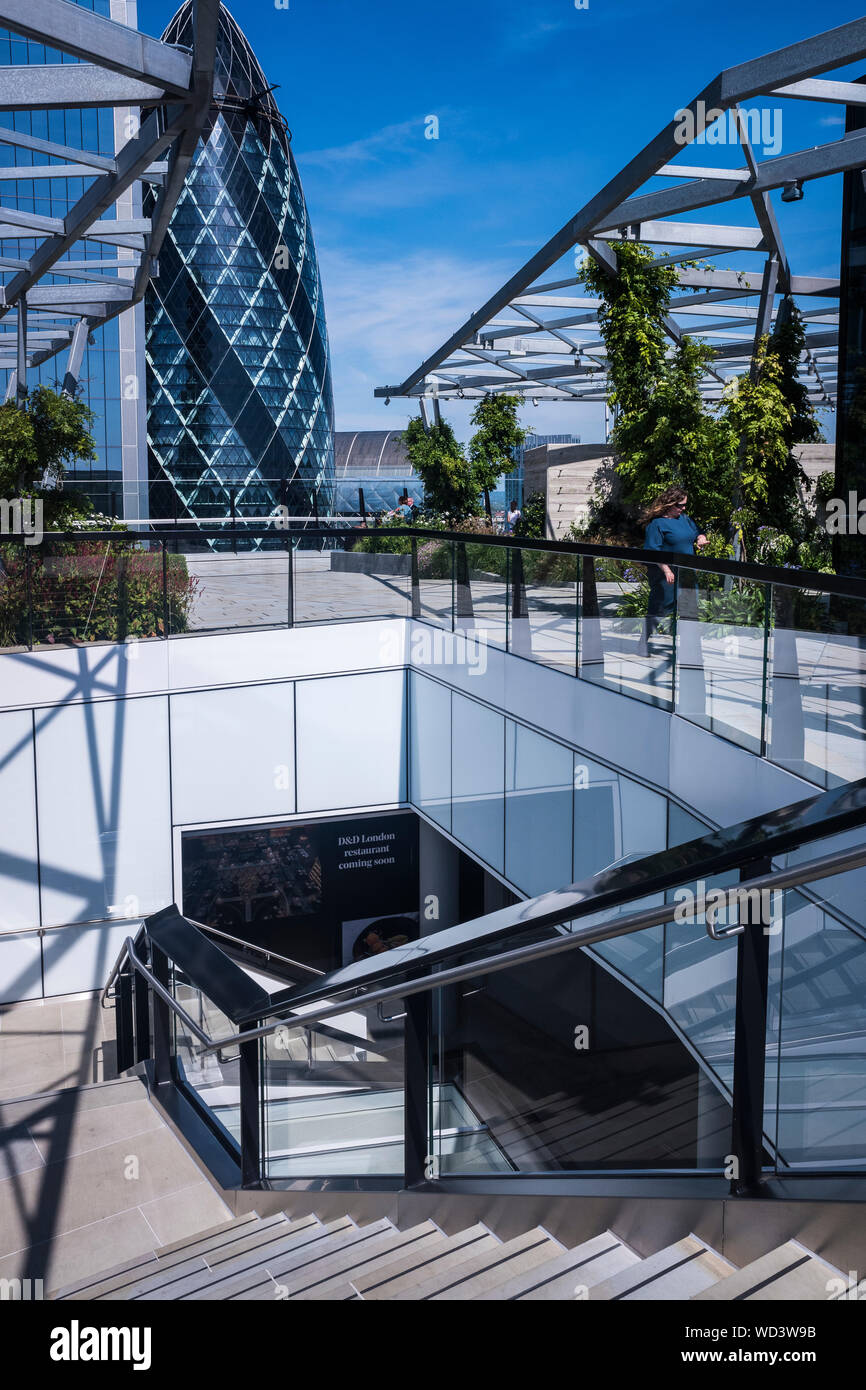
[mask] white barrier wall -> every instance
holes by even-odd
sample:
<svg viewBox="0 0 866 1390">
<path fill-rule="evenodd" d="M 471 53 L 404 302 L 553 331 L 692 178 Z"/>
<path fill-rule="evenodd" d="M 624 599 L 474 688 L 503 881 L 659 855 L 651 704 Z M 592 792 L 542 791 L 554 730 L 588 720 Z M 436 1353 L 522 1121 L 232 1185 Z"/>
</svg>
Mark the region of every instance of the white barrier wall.
<svg viewBox="0 0 866 1390">
<path fill-rule="evenodd" d="M 0 656 L 0 1001 L 95 989 L 102 984 L 132 920 L 169 904 L 180 894 L 174 880 L 173 833 L 178 827 L 262 819 L 340 809 L 391 806 L 407 802 L 404 623 L 387 621 L 146 643 Z"/>
<path fill-rule="evenodd" d="M 813 794 L 813 786 L 665 712 L 493 648 L 466 650 L 458 634 L 441 645 L 414 641 L 420 627 L 399 619 L 222 635 L 0 656 L 0 1001 L 98 988 L 103 982 L 130 920 L 177 900 L 173 845 L 178 828 L 412 804 L 521 894 L 530 895 L 579 879 L 625 855 L 639 855 L 695 837 L 704 824 L 727 824 Z M 852 874 L 836 885 L 847 909 L 862 896 Z"/>
</svg>

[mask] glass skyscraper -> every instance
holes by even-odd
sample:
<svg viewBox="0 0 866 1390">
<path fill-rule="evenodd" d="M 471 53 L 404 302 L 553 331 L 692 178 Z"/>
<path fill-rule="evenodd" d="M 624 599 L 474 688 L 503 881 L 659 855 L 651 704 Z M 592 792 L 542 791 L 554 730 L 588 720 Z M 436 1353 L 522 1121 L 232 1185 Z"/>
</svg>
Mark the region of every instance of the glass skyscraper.
<svg viewBox="0 0 866 1390">
<path fill-rule="evenodd" d="M 286 126 L 250 46 L 228 10 L 220 8 L 214 103 L 159 255 L 159 276 L 149 286 L 146 304 L 146 341 L 150 505 L 152 516 L 226 516 L 233 505 L 239 516 L 265 516 L 283 504 L 293 516 L 330 513 L 334 489 L 333 410 L 330 361 L 320 276 L 306 205 Z M 187 0 L 162 35 L 166 42 L 188 47 L 192 41 L 192 8 Z"/>
<path fill-rule="evenodd" d="M 136 492 L 134 459 L 145 443 L 136 385 L 142 364 L 143 315 L 140 306 L 93 329 L 78 378 L 81 397 L 94 412 L 93 435 L 97 457 L 67 470 L 67 486 L 85 492 L 99 511 L 137 516 L 142 500 Z M 85 149 L 111 157 L 124 139 L 129 108 L 19 110 L 0 112 L 0 125 L 72 149 Z M 94 177 L 50 177 L 47 171 L 53 166 L 43 153 L 3 143 L 0 165 L 33 170 L 33 175 L 0 180 L 0 200 L 5 207 L 62 219 L 88 188 Z M 74 63 L 70 57 L 3 29 L 0 33 L 0 66 Z M 67 355 L 66 350 L 27 371 L 27 385 L 31 388 L 40 383 L 59 389 L 64 379 Z M 132 0 L 75 0 L 99 15 L 136 27 L 136 8 Z M 112 266 L 120 252 L 112 244 L 85 238 L 73 248 L 72 259 L 90 261 L 98 273 L 101 260 Z M 4 236 L 3 254 L 21 261 L 33 255 L 41 240 L 24 233 L 18 240 Z M 31 313 L 31 330 L 69 327 L 69 315 L 53 317 L 43 312 L 38 318 Z M 41 282 L 47 286 L 70 283 L 60 264 Z M 125 214 L 139 216 L 136 188 L 126 195 Z M 9 371 L 0 369 L 0 400 L 10 391 Z M 0 284 L 12 279 L 16 270 L 0 268 Z M 14 315 L 3 326 L 14 327 Z M 113 219 L 114 207 L 103 215 Z"/>
</svg>

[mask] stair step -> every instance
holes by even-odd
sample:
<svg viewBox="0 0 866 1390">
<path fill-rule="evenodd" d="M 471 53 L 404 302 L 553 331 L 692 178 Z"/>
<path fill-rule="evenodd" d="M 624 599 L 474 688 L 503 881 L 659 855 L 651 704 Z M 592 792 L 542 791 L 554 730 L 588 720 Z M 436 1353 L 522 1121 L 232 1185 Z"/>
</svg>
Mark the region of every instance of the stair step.
<svg viewBox="0 0 866 1390">
<path fill-rule="evenodd" d="M 459 1301 L 479 1298 L 492 1289 L 506 1282 L 513 1275 L 543 1267 L 546 1262 L 563 1253 L 563 1247 L 539 1226 L 503 1244 L 498 1248 L 469 1261 L 451 1274 L 444 1272 L 419 1287 L 414 1297 L 431 1301 Z"/>
<path fill-rule="evenodd" d="M 355 1296 L 349 1282 L 353 1276 L 387 1269 L 409 1253 L 416 1254 L 427 1252 L 442 1235 L 431 1220 L 401 1232 L 392 1226 L 390 1230 L 348 1248 L 312 1267 L 289 1275 L 281 1275 L 279 1271 L 270 1270 L 269 1289 L 251 1288 L 234 1295 L 240 1300 L 280 1297 L 285 1300 L 313 1301 Z"/>
<path fill-rule="evenodd" d="M 457 1268 L 461 1263 L 489 1249 L 499 1248 L 501 1244 L 481 1222 L 446 1239 L 445 1249 L 424 1258 L 424 1251 L 412 1254 L 383 1275 L 378 1273 L 366 1274 L 350 1280 L 351 1287 L 366 1300 L 376 1301 L 414 1296 L 410 1291 L 419 1283 L 430 1277 L 433 1273 Z"/>
<path fill-rule="evenodd" d="M 589 1289 L 591 1300 L 657 1300 L 690 1299 L 733 1272 L 733 1266 L 692 1234 Z"/>
<path fill-rule="evenodd" d="M 639 1263 L 641 1258 L 608 1230 L 570 1250 L 565 1250 L 537 1269 L 531 1269 L 517 1275 L 481 1296 L 485 1300 L 510 1301 L 546 1301 L 575 1299 L 577 1288 L 590 1288 Z"/>
<path fill-rule="evenodd" d="M 159 1247 L 154 1251 L 101 1272 L 98 1276 L 57 1290 L 53 1297 L 58 1300 L 88 1300 L 101 1297 L 111 1289 L 132 1286 L 140 1279 L 144 1279 L 160 1270 L 166 1270 L 202 1255 L 208 1251 L 229 1244 L 279 1220 L 282 1216 L 270 1218 L 265 1224 L 254 1212 L 235 1221 L 228 1222 L 167 1246 Z"/>
<path fill-rule="evenodd" d="M 233 1299 L 249 1294 L 258 1299 L 274 1300 L 277 1296 L 277 1286 L 301 1288 L 311 1285 L 331 1272 L 345 1277 L 345 1271 L 364 1258 L 365 1253 L 377 1254 L 381 1246 L 387 1246 L 400 1234 L 388 1219 L 384 1218 L 362 1227 L 353 1224 L 334 1234 L 332 1238 L 307 1248 L 283 1251 L 239 1272 L 236 1277 L 213 1282 L 201 1282 L 198 1288 L 186 1296 L 191 1299 L 209 1301 Z"/>
<path fill-rule="evenodd" d="M 795 1241 L 789 1241 L 719 1281 L 699 1294 L 696 1298 L 706 1301 L 738 1300 L 759 1301 L 781 1300 L 790 1301 L 827 1301 L 840 1286 L 832 1282 L 845 1278 L 838 1270 Z"/>
<path fill-rule="evenodd" d="M 201 1268 L 192 1270 L 182 1279 L 167 1285 L 155 1284 L 139 1296 L 144 1301 L 184 1300 L 193 1298 L 203 1289 L 218 1290 L 216 1297 L 223 1298 L 230 1283 L 255 1272 L 280 1256 L 291 1254 L 299 1260 L 307 1260 L 329 1249 L 344 1236 L 357 1230 L 354 1222 L 347 1215 L 325 1225 L 312 1215 L 299 1219 L 297 1227 L 289 1222 L 283 1232 L 274 1232 L 274 1238 L 242 1253 L 215 1259 Z"/>
<path fill-rule="evenodd" d="M 135 1301 L 154 1290 L 166 1289 L 166 1297 L 173 1297 L 189 1279 L 205 1273 L 219 1263 L 242 1257 L 259 1257 L 259 1252 L 269 1249 L 276 1243 L 297 1237 L 309 1228 L 319 1227 L 316 1218 L 307 1216 L 296 1222 L 290 1222 L 282 1212 L 261 1222 L 251 1225 L 238 1232 L 233 1240 L 205 1242 L 202 1250 L 185 1254 L 181 1251 L 157 1263 L 156 1268 L 144 1271 L 134 1280 L 120 1278 L 109 1282 L 108 1286 L 92 1293 L 91 1297 L 111 1301 Z"/>
<path fill-rule="evenodd" d="M 449 1249 L 449 1238 L 434 1224 L 434 1233 L 412 1247 L 408 1256 L 405 1249 L 397 1250 L 387 1262 L 388 1272 L 383 1278 L 402 1273 L 416 1265 L 429 1264 L 433 1258 Z M 322 1301 L 346 1301 L 359 1300 L 362 1296 L 357 1290 L 354 1281 L 378 1276 L 380 1267 L 384 1268 L 384 1259 L 381 1265 L 367 1267 L 358 1265 L 337 1281 L 327 1286 L 321 1293 Z"/>
</svg>

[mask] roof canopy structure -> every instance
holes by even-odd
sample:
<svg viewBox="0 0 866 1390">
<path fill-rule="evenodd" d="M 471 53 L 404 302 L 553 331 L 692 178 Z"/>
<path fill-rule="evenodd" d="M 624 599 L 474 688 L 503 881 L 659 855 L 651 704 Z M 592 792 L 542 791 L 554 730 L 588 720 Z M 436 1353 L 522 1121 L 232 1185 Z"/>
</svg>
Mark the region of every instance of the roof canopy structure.
<svg viewBox="0 0 866 1390">
<path fill-rule="evenodd" d="M 0 318 L 16 324 L 9 330 L 0 324 L 0 367 L 14 371 L 7 394 L 22 393 L 26 370 L 69 348 L 65 389 L 74 388 L 90 331 L 142 299 L 212 99 L 219 0 L 194 0 L 194 40 L 191 53 L 158 41 L 124 24 L 63 0 L 0 0 L 0 26 L 70 58 L 72 62 L 0 68 L 0 110 L 6 112 L 103 107 L 115 109 L 115 155 L 66 146 L 0 125 L 0 143 L 32 152 L 33 162 L 0 167 L 0 181 L 83 179 L 83 191 L 62 217 L 49 217 L 0 204 Z M 134 216 L 140 205 L 140 180 L 159 189 L 152 217 Z M 95 244 L 111 248 L 98 259 L 82 254 Z M 126 16 L 125 0 L 112 0 L 112 12 Z M 21 243 L 36 248 L 22 256 Z"/>
<path fill-rule="evenodd" d="M 842 109 L 866 106 L 866 86 L 839 78 L 839 70 L 866 57 L 866 19 L 861 19 L 722 72 L 687 106 L 447 341 L 400 384 L 376 389 L 376 397 L 473 398 L 502 391 L 536 400 L 604 401 L 609 393 L 605 351 L 598 325 L 599 300 L 587 295 L 578 277 L 577 256 L 558 265 L 579 248 L 616 275 L 615 243 L 622 239 L 638 240 L 654 249 L 658 263 L 679 265 L 679 285 L 666 326 L 673 343 L 685 332 L 714 346 L 716 356 L 701 386 L 707 400 L 720 397 L 728 379 L 747 370 L 759 338 L 771 328 L 783 296 L 791 296 L 804 317 L 808 340 L 799 368 L 814 406 L 835 404 L 838 354 L 839 280 L 797 273 L 787 255 L 772 194 L 781 190 L 784 202 L 798 202 L 808 181 L 866 167 L 866 129 L 852 129 L 840 138 L 822 143 L 822 102 Z M 767 98 L 782 111 L 787 129 L 808 119 L 816 141 L 795 151 L 759 157 L 761 121 L 773 113 L 742 109 L 745 102 Z"/>
</svg>

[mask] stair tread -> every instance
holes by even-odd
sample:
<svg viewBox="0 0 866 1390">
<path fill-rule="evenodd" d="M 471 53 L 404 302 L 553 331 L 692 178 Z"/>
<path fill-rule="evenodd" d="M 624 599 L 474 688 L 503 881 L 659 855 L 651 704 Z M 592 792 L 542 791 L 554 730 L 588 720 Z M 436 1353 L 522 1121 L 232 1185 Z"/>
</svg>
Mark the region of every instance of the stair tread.
<svg viewBox="0 0 866 1390">
<path fill-rule="evenodd" d="M 268 1248 L 275 1242 L 298 1237 L 305 1231 L 319 1225 L 315 1217 L 306 1216 L 291 1222 L 282 1212 L 275 1216 L 247 1230 L 238 1232 L 234 1239 L 221 1242 L 209 1241 L 201 1251 L 192 1251 L 185 1255 L 181 1250 L 143 1271 L 134 1279 L 120 1277 L 93 1291 L 89 1297 L 111 1301 L 136 1300 L 155 1287 L 175 1290 L 196 1274 L 205 1272 L 220 1263 L 254 1255 L 263 1248 Z"/>
<path fill-rule="evenodd" d="M 390 1299 L 428 1277 L 435 1265 L 452 1268 L 482 1249 L 497 1247 L 500 1243 L 482 1222 L 446 1238 L 444 1248 L 425 1259 L 420 1257 L 420 1253 L 410 1255 L 393 1267 L 384 1278 L 378 1274 L 366 1274 L 350 1280 L 352 1287 L 366 1300 Z"/>
<path fill-rule="evenodd" d="M 733 1266 L 695 1236 L 689 1235 L 646 1258 L 589 1290 L 590 1300 L 626 1300 L 690 1299 L 734 1271 Z"/>
<path fill-rule="evenodd" d="M 285 1274 L 269 1269 L 270 1291 L 261 1287 L 249 1287 L 228 1295 L 239 1300 L 247 1300 L 279 1297 L 284 1300 L 308 1301 L 326 1299 L 333 1292 L 341 1291 L 345 1297 L 350 1291 L 350 1280 L 356 1274 L 377 1272 L 388 1268 L 410 1253 L 421 1254 L 430 1248 L 441 1236 L 434 1222 L 428 1221 L 402 1232 L 394 1226 L 370 1238 L 356 1242 L 317 1264 Z"/>
<path fill-rule="evenodd" d="M 422 1287 L 417 1296 L 432 1301 L 455 1301 L 475 1299 L 506 1282 L 511 1275 L 540 1268 L 562 1252 L 562 1246 L 545 1231 L 538 1227 L 503 1244 L 499 1249 L 468 1263 L 456 1271 L 454 1276 L 445 1275 L 444 1279 L 436 1280 L 434 1290 L 425 1294 Z"/>
<path fill-rule="evenodd" d="M 255 1212 L 233 1221 L 229 1221 L 165 1246 L 160 1246 L 133 1259 L 122 1262 L 87 1278 L 59 1288 L 52 1294 L 55 1300 L 96 1297 L 99 1290 L 128 1274 L 133 1281 L 138 1270 L 144 1276 L 153 1269 L 170 1267 L 173 1257 L 186 1258 L 192 1257 L 208 1247 L 209 1243 L 237 1238 L 237 1233 L 260 1223 L 260 1219 Z"/>
<path fill-rule="evenodd" d="M 833 1291 L 832 1281 L 842 1279 L 841 1272 L 795 1241 L 789 1241 L 739 1269 L 697 1295 L 698 1299 L 706 1301 L 740 1300 L 757 1301 L 783 1300 L 787 1301 L 800 1300 L 814 1301 L 831 1299 Z"/>
<path fill-rule="evenodd" d="M 285 1235 L 263 1245 L 248 1250 L 236 1256 L 214 1261 L 190 1272 L 177 1282 L 167 1286 L 156 1282 L 139 1296 L 142 1301 L 183 1300 L 193 1298 L 202 1288 L 227 1288 L 229 1282 L 255 1272 L 270 1261 L 282 1256 L 292 1256 L 299 1261 L 313 1259 L 313 1253 L 318 1254 L 336 1247 L 340 1240 L 358 1228 L 347 1215 L 325 1224 L 310 1216 L 303 1218 L 303 1227 L 287 1231 Z"/>
<path fill-rule="evenodd" d="M 483 1300 L 512 1301 L 573 1300 L 577 1286 L 591 1287 L 638 1263 L 640 1258 L 609 1230 L 548 1260 L 542 1269 L 533 1269 L 519 1273 L 481 1296 Z"/>
<path fill-rule="evenodd" d="M 362 1227 L 353 1226 L 338 1234 L 332 1241 L 315 1244 L 307 1250 L 291 1251 L 264 1260 L 239 1272 L 236 1277 L 214 1281 L 202 1281 L 195 1290 L 185 1296 L 192 1301 L 205 1301 L 250 1299 L 272 1301 L 279 1295 L 285 1299 L 284 1290 L 291 1288 L 299 1290 L 327 1277 L 330 1271 L 345 1278 L 345 1271 L 363 1259 L 364 1253 L 374 1253 L 393 1244 L 400 1233 L 386 1217 Z"/>
</svg>

